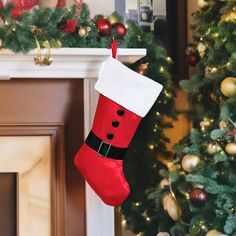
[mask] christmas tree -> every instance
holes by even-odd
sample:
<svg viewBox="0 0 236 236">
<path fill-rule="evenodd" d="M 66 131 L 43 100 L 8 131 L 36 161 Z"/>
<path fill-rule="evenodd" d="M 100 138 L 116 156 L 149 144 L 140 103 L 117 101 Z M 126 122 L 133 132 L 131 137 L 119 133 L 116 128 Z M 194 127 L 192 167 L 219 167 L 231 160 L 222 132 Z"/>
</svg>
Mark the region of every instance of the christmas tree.
<svg viewBox="0 0 236 236">
<path fill-rule="evenodd" d="M 192 106 L 191 116 L 194 126 L 189 135 L 175 145 L 176 154 L 174 159 L 167 164 L 168 172 L 160 167 L 159 173 L 163 178 L 160 182 L 156 182 L 154 187 L 145 190 L 146 203 L 137 202 L 129 213 L 125 212 L 127 225 L 138 235 L 153 236 L 169 235 L 174 236 L 215 236 L 236 235 L 236 108 L 236 16 L 236 0 L 222 0 L 210 1 L 199 1 L 202 8 L 193 15 L 193 35 L 196 48 L 193 54 L 199 60 L 197 64 L 198 72 L 189 80 L 181 81 L 181 86 L 188 92 Z M 146 216 L 146 223 L 144 220 L 141 216 Z"/>
</svg>

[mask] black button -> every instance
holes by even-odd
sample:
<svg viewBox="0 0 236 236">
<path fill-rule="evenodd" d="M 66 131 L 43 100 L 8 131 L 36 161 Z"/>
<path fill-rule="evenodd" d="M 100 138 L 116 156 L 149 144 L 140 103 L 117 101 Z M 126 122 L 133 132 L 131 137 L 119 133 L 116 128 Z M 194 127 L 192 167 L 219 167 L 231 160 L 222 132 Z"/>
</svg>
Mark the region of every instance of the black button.
<svg viewBox="0 0 236 236">
<path fill-rule="evenodd" d="M 118 120 L 114 120 L 113 122 L 112 120 L 112 126 L 116 128 L 119 126 L 119 121 Z"/>
<path fill-rule="evenodd" d="M 122 109 L 118 109 L 117 112 L 118 117 L 119 116 L 123 116 L 124 114 L 124 110 Z"/>
<path fill-rule="evenodd" d="M 108 132 L 110 133 L 106 133 L 108 134 L 106 135 L 107 139 L 112 140 L 114 138 L 114 134 L 112 132 Z"/>
</svg>

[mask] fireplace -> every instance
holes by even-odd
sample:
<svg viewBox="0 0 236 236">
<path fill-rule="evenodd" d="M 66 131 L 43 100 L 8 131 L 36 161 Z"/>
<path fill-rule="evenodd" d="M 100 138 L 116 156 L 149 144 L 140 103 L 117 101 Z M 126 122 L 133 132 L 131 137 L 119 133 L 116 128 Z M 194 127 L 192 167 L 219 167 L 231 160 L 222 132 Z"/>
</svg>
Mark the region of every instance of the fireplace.
<svg viewBox="0 0 236 236">
<path fill-rule="evenodd" d="M 6 207 L 11 209 L 10 211 L 14 212 L 12 217 L 8 219 L 8 223 L 0 221 L 2 231 L 4 231 L 4 235 L 16 235 L 16 233 L 20 236 L 32 236 L 30 235 L 39 236 L 50 236 L 52 231 L 51 226 L 51 214 L 52 202 L 50 189 L 54 186 L 51 185 L 51 142 L 49 136 L 28 136 L 24 137 L 20 136 L 0 136 L 0 148 L 1 152 L 0 159 L 0 174 L 8 173 L 8 178 L 12 178 L 14 187 L 11 182 L 7 184 L 8 188 L 7 189 L 2 187 L 2 190 L 13 199 L 13 200 L 7 204 L 13 204 L 16 207 L 12 209 L 12 205 Z M 2 216 L 0 217 L 4 218 L 6 217 Z"/>
<path fill-rule="evenodd" d="M 5 191 L 6 195 L 3 205 L 5 210 L 9 210 L 6 215 L 0 213 L 0 221 L 7 221 L 6 229 L 4 236 L 38 236 L 114 236 L 114 209 L 102 203 L 85 182 L 74 166 L 73 161 L 74 156 L 90 129 L 97 101 L 97 94 L 93 88 L 99 70 L 104 60 L 111 55 L 109 49 L 60 49 L 52 51 L 54 59 L 52 66 L 42 68 L 33 64 L 34 51 L 26 55 L 20 54 L 14 54 L 6 50 L 1 50 L 0 59 L 0 115 L 0 191 Z M 119 59 L 123 61 L 134 61 L 145 54 L 145 50 L 141 49 L 118 49 Z"/>
</svg>

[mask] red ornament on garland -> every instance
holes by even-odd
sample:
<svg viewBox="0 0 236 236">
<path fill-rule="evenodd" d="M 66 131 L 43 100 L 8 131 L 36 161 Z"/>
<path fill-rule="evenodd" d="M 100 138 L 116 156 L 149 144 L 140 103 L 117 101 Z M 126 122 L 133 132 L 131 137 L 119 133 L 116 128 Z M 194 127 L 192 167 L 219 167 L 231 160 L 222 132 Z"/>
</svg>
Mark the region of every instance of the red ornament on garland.
<svg viewBox="0 0 236 236">
<path fill-rule="evenodd" d="M 111 25 L 109 21 L 103 18 L 100 18 L 96 20 L 95 23 L 97 27 L 98 31 L 101 36 L 108 36 L 110 35 L 112 26 Z"/>
<path fill-rule="evenodd" d="M 207 193 L 204 189 L 200 188 L 197 188 L 193 189 L 190 193 L 190 200 L 192 204 L 196 207 L 200 207 L 204 205 L 207 199 Z"/>
<path fill-rule="evenodd" d="M 119 37 L 124 37 L 125 36 L 127 31 L 125 25 L 121 23 L 115 23 L 117 24 L 113 24 L 115 25 L 113 26 L 116 32 Z"/>
<path fill-rule="evenodd" d="M 69 19 L 71 20 L 67 20 L 65 25 L 64 23 L 63 25 L 59 27 L 62 28 L 65 33 L 73 33 L 75 30 L 78 23 L 78 20 L 76 19 Z"/>
</svg>

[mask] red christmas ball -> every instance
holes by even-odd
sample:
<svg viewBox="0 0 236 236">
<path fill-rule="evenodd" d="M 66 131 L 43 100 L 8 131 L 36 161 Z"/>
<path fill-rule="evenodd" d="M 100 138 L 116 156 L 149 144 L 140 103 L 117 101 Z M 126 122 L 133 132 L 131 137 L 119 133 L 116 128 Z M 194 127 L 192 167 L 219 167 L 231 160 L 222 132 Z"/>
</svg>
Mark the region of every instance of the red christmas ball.
<svg viewBox="0 0 236 236">
<path fill-rule="evenodd" d="M 204 189 L 198 188 L 193 189 L 190 193 L 190 200 L 193 205 L 197 207 L 200 207 L 204 205 L 207 199 L 207 193 Z"/>
<path fill-rule="evenodd" d="M 105 19 L 101 18 L 99 20 L 98 18 L 95 22 L 96 25 L 99 33 L 102 36 L 109 36 L 111 31 L 112 26 L 111 25 L 109 21 Z"/>
<path fill-rule="evenodd" d="M 199 60 L 199 55 L 195 53 L 191 53 L 187 55 L 187 60 L 189 65 L 192 66 L 196 66 L 196 65 Z"/>
<path fill-rule="evenodd" d="M 113 24 L 115 25 L 113 26 L 116 32 L 119 37 L 124 37 L 125 36 L 127 31 L 125 26 L 123 25 L 125 24 L 119 23 L 115 23 L 117 24 Z"/>
</svg>

